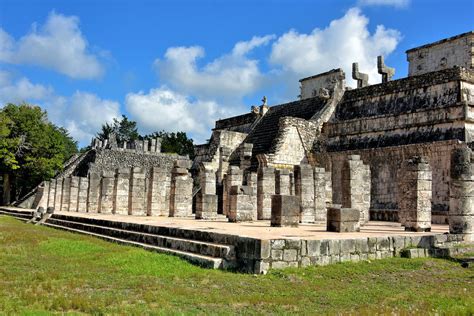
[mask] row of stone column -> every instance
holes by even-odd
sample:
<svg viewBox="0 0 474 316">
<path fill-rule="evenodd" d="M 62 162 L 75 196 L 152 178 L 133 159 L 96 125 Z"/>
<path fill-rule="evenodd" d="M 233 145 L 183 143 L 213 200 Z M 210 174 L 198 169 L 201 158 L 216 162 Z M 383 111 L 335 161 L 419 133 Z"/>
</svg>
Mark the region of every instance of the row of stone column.
<svg viewBox="0 0 474 316">
<path fill-rule="evenodd" d="M 136 140 L 132 142 L 124 142 L 120 145 L 122 149 L 131 149 L 142 152 L 161 152 L 161 138 L 156 137 L 152 139 Z M 98 138 L 93 138 L 91 142 L 91 147 L 96 149 L 99 148 L 108 148 L 117 149 L 118 145 L 114 135 L 111 140 L 107 139 L 103 140 L 99 140 Z"/>
<path fill-rule="evenodd" d="M 397 175 L 398 183 L 398 193 L 399 219 L 406 230 L 415 231 L 431 231 L 431 223 L 432 175 L 431 168 L 427 161 L 424 157 L 413 157 L 403 163 Z M 464 241 L 474 241 L 474 159 L 471 148 L 461 148 L 453 151 L 451 156 L 450 185 L 450 197 L 448 219 L 450 233 L 463 235 Z"/>
<path fill-rule="evenodd" d="M 58 178 L 45 182 L 42 201 L 43 207 L 54 207 L 57 211 L 100 213 L 106 214 L 164 216 L 184 217 L 192 215 L 192 192 L 193 180 L 186 167 L 178 161 L 170 172 L 161 168 L 152 168 L 147 175 L 144 168 L 121 168 L 114 171 L 105 171 L 100 174 L 93 173 L 86 177 L 79 177 L 73 176 L 65 178 Z"/>
<path fill-rule="evenodd" d="M 327 185 L 331 178 L 324 168 L 315 168 L 308 164 L 302 164 L 290 169 L 276 169 L 272 167 L 260 167 L 256 173 L 248 172 L 237 166 L 230 166 L 223 180 L 222 207 L 222 213 L 228 217 L 230 221 L 270 220 L 272 211 L 272 195 L 297 195 L 300 206 L 300 221 L 305 223 L 326 222 Z M 196 218 L 203 219 L 211 219 L 217 217 L 218 199 L 216 192 L 216 172 L 201 165 L 200 178 L 201 189 L 196 196 Z"/>
</svg>

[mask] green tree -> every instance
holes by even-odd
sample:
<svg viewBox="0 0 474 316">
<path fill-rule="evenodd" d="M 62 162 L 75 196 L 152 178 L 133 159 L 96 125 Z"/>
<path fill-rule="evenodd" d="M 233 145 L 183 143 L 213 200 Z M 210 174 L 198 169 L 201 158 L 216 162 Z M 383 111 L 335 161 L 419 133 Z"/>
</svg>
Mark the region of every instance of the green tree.
<svg viewBox="0 0 474 316">
<path fill-rule="evenodd" d="M 142 138 L 149 139 L 159 137 L 162 139 L 161 146 L 161 151 L 169 153 L 176 153 L 180 155 L 188 155 L 192 159 L 195 157 L 193 140 L 187 137 L 187 134 L 184 132 L 169 132 L 161 131 L 159 132 L 155 132 L 151 134 L 145 136 Z"/>
<path fill-rule="evenodd" d="M 51 178 L 62 169 L 64 161 L 77 152 L 77 144 L 64 128 L 58 127 L 48 121 L 46 112 L 39 107 L 26 104 L 16 105 L 8 103 L 0 112 L 0 131 L 1 135 L 0 146 L 0 170 L 3 180 L 3 203 L 6 204 L 31 190 L 42 181 Z"/>
<path fill-rule="evenodd" d="M 121 119 L 114 118 L 111 124 L 107 123 L 103 124 L 100 132 L 97 133 L 97 137 L 101 140 L 108 139 L 110 134 L 113 132 L 116 134 L 117 140 L 119 143 L 132 141 L 137 140 L 140 136 L 137 127 L 137 123 L 128 119 L 124 114 Z"/>
</svg>

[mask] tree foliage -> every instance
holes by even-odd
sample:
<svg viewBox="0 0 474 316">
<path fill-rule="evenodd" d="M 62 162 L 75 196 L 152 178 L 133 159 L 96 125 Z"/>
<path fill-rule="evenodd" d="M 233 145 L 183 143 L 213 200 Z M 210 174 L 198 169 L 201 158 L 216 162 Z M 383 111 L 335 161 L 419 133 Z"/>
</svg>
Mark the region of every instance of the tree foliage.
<svg viewBox="0 0 474 316">
<path fill-rule="evenodd" d="M 128 119 L 124 114 L 121 119 L 114 118 L 111 124 L 107 123 L 103 124 L 100 132 L 97 133 L 98 139 L 103 140 L 108 139 L 112 132 L 116 134 L 117 140 L 120 143 L 132 141 L 137 140 L 140 136 L 137 127 L 137 123 Z"/>
<path fill-rule="evenodd" d="M 111 133 L 115 133 L 117 138 L 117 142 L 122 143 L 142 139 L 150 139 L 158 137 L 162 138 L 161 147 L 161 151 L 168 153 L 176 153 L 182 155 L 188 155 L 192 160 L 194 157 L 194 149 L 193 140 L 187 137 L 186 132 L 171 132 L 161 131 L 143 136 L 139 135 L 136 122 L 128 119 L 126 115 L 122 115 L 121 121 L 115 118 L 111 124 L 107 123 L 103 124 L 100 131 L 97 134 L 98 139 L 103 140 L 108 139 Z"/>
<path fill-rule="evenodd" d="M 32 189 L 42 181 L 51 178 L 62 169 L 64 161 L 77 152 L 77 144 L 64 128 L 60 128 L 48 121 L 46 112 L 39 107 L 26 104 L 17 105 L 8 103 L 0 112 L 0 172 L 4 179 L 10 179 L 3 189 L 4 193 L 13 189 L 12 194 L 16 198 Z"/>
<path fill-rule="evenodd" d="M 176 153 L 180 155 L 188 155 L 192 160 L 194 157 L 194 147 L 193 140 L 187 137 L 187 134 L 184 132 L 169 132 L 162 131 L 156 132 L 145 136 L 142 138 L 149 139 L 158 137 L 162 138 L 161 147 L 162 152 L 172 153 Z"/>
</svg>

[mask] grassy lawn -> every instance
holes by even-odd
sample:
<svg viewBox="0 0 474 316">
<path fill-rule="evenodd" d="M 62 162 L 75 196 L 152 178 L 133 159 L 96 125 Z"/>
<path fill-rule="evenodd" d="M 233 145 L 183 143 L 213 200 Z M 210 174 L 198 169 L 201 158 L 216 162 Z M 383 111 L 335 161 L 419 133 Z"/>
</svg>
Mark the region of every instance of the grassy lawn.
<svg viewBox="0 0 474 316">
<path fill-rule="evenodd" d="M 225 314 L 237 313 L 256 314 L 278 313 L 283 314 L 296 313 L 309 314 L 345 312 L 369 314 L 387 314 L 391 312 L 425 314 L 429 313 L 474 314 L 474 268 L 464 269 L 454 262 L 438 259 L 409 259 L 395 258 L 370 262 L 337 264 L 331 266 L 281 270 L 258 276 L 202 269 L 175 257 L 148 252 L 137 248 L 121 246 L 86 236 L 25 224 L 12 218 L 0 216 L 0 313 L 29 314 L 71 313 L 118 314 L 166 314 L 170 313 Z"/>
</svg>

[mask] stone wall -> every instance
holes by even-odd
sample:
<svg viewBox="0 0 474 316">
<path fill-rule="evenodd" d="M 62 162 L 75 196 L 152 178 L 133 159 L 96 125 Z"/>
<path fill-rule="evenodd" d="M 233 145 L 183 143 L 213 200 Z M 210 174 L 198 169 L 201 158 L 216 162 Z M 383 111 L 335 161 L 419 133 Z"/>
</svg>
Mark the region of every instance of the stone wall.
<svg viewBox="0 0 474 316">
<path fill-rule="evenodd" d="M 330 90 L 333 90 L 340 78 L 344 73 L 341 69 L 333 69 L 333 70 L 313 76 L 305 78 L 299 80 L 300 84 L 300 98 L 303 99 L 311 98 L 325 93 L 329 93 Z"/>
<path fill-rule="evenodd" d="M 364 260 L 373 260 L 393 257 L 399 255 L 401 250 L 408 248 L 424 248 L 429 250 L 434 246 L 449 241 L 463 241 L 462 236 L 454 235 L 439 234 L 439 235 L 422 236 L 418 235 L 385 237 L 371 237 L 348 239 L 324 239 L 320 240 L 304 239 L 284 239 L 262 240 L 240 237 L 237 243 L 237 255 L 239 262 L 239 266 L 246 267 L 248 273 L 265 273 L 270 269 L 278 269 L 290 267 L 305 267 L 313 265 L 325 265 L 349 261 L 356 262 Z"/>
<path fill-rule="evenodd" d="M 88 173 L 99 173 L 103 171 L 113 171 L 118 168 L 130 168 L 139 166 L 145 169 L 147 177 L 152 167 L 158 167 L 171 172 L 175 160 L 182 159 L 186 159 L 188 158 L 176 154 L 156 153 L 151 154 L 147 152 L 117 150 L 101 149 L 97 149 L 94 161 L 89 164 Z"/>
<path fill-rule="evenodd" d="M 342 204 L 342 174 L 343 166 L 349 155 L 360 155 L 361 159 L 365 164 L 370 166 L 371 176 L 371 195 L 370 208 L 376 210 L 398 210 L 397 198 L 398 190 L 397 186 L 398 171 L 402 166 L 402 162 L 411 157 L 416 156 L 425 156 L 432 169 L 432 210 L 439 213 L 444 213 L 447 217 L 449 206 L 449 191 L 450 175 L 451 153 L 455 148 L 465 148 L 467 144 L 457 141 L 445 141 L 431 143 L 368 149 L 329 153 L 332 164 L 331 169 L 332 181 L 333 203 Z"/>
<path fill-rule="evenodd" d="M 407 53 L 407 59 L 409 63 L 409 76 L 413 76 L 448 68 L 455 66 L 462 66 L 469 69 L 474 67 L 474 52 L 472 49 L 474 41 L 474 32 L 470 32 L 462 34 L 430 44 L 408 50 Z"/>
</svg>

